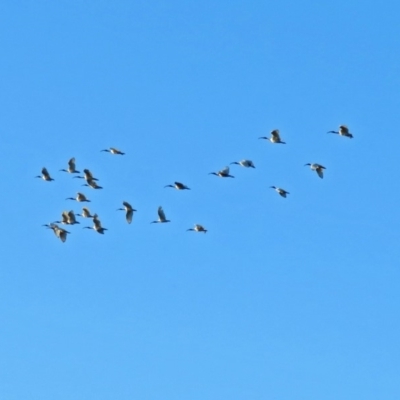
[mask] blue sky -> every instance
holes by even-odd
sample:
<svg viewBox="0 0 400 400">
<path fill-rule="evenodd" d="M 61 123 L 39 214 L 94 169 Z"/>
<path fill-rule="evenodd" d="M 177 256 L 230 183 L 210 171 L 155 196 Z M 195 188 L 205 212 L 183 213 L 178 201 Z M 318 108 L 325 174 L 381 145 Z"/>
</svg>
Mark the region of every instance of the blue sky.
<svg viewBox="0 0 400 400">
<path fill-rule="evenodd" d="M 0 286 L 0 396 L 6 400 L 91 399 L 306 399 L 399 399 L 399 307 L 400 301 L 398 183 L 398 112 L 400 104 L 399 7 L 395 2 L 316 1 L 167 1 L 5 1 L 0 5 L 1 81 L 1 124 L 3 181 Z M 91 224 L 85 220 L 72 228 L 65 244 L 40 225 L 59 219 L 63 210 L 81 211 L 81 204 L 64 199 L 85 192 L 108 231 L 103 235 L 80 228 Z M 105 189 L 98 191 L 80 186 L 83 182 L 59 171 L 75 156 L 78 170 L 90 168 Z M 256 170 L 231 165 L 232 180 L 207 174 L 244 158 L 253 160 Z M 125 199 L 138 210 L 129 226 L 119 208 Z M 325 133 L 346 123 L 354 135 L 353 140 Z M 260 139 L 278 128 L 287 145 L 276 145 Z M 303 164 L 317 161 L 327 168 L 323 180 Z M 159 205 L 163 207 L 170 224 L 153 224 Z M 45 167 L 56 180 L 52 183 L 33 178 Z M 180 192 L 163 186 L 178 180 L 193 190 Z M 99 151 L 112 145 L 127 153 L 123 158 Z M 196 223 L 204 224 L 209 233 L 185 232 Z M 283 200 L 270 186 L 283 187 L 291 193 Z"/>
</svg>

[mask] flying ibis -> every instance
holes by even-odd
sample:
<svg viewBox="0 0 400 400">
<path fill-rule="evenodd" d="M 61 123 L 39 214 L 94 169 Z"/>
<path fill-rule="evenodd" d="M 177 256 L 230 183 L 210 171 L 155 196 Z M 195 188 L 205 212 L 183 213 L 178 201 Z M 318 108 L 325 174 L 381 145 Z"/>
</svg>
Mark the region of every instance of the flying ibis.
<svg viewBox="0 0 400 400">
<path fill-rule="evenodd" d="M 190 188 L 183 184 L 179 182 L 174 182 L 174 184 L 164 186 L 164 188 L 169 187 L 174 188 L 178 190 L 190 190 Z"/>
<path fill-rule="evenodd" d="M 285 198 L 287 197 L 287 194 L 291 194 L 290 193 L 283 189 L 275 186 L 270 186 L 270 188 L 272 188 L 281 196 Z"/>
<path fill-rule="evenodd" d="M 234 176 L 230 175 L 229 172 L 230 171 L 228 166 L 227 166 L 221 170 L 217 172 L 213 172 L 209 173 L 223 178 L 227 177 L 234 178 Z"/>
<path fill-rule="evenodd" d="M 160 207 L 162 206 L 158 207 L 158 213 L 159 219 L 151 222 L 152 223 L 163 223 L 170 222 L 170 220 L 167 220 L 165 216 L 165 214 L 162 207 Z"/>
<path fill-rule="evenodd" d="M 320 178 L 323 178 L 323 170 L 326 169 L 325 167 L 317 163 L 308 163 L 304 165 L 306 166 L 310 166 L 311 170 L 316 171 L 316 172 Z"/>
<path fill-rule="evenodd" d="M 74 200 L 80 202 L 89 202 L 91 201 L 87 199 L 85 195 L 79 192 L 78 192 L 75 198 L 69 197 L 71 198 L 67 198 L 65 199 Z"/>
<path fill-rule="evenodd" d="M 259 139 L 264 139 L 268 140 L 272 143 L 275 143 L 286 144 L 286 142 L 282 141 L 280 137 L 279 130 L 277 129 L 273 130 L 272 130 L 270 134 L 271 134 L 271 137 L 259 137 Z"/>
<path fill-rule="evenodd" d="M 76 170 L 75 163 L 75 159 L 73 156 L 68 162 L 68 168 L 66 169 L 62 169 L 59 171 L 63 171 L 69 173 L 80 173 L 80 171 Z"/>
<path fill-rule="evenodd" d="M 53 177 L 52 179 L 49 173 L 45 167 L 43 167 L 41 171 L 42 175 L 35 176 L 37 177 L 35 178 L 40 178 L 46 181 L 54 181 Z"/>
<path fill-rule="evenodd" d="M 101 150 L 101 152 L 108 152 L 114 155 L 124 155 L 125 153 L 115 148 L 111 147 L 108 149 Z"/>
<path fill-rule="evenodd" d="M 239 165 L 246 168 L 255 168 L 255 167 L 252 161 L 244 159 L 238 162 L 233 162 L 229 164 L 232 164 Z"/>
<path fill-rule="evenodd" d="M 194 228 L 187 229 L 187 231 L 191 231 L 202 232 L 206 233 L 207 231 L 208 230 L 203 227 L 203 226 L 199 224 L 195 224 L 194 227 Z"/>
<path fill-rule="evenodd" d="M 65 230 L 66 229 L 61 228 L 57 225 L 55 223 L 51 223 L 49 226 L 48 224 L 42 225 L 50 229 L 52 229 L 55 235 L 63 242 L 65 242 L 67 238 L 67 234 L 70 234 L 70 232 Z"/>
<path fill-rule="evenodd" d="M 133 216 L 133 213 L 136 211 L 138 211 L 132 207 L 128 202 L 125 201 L 121 204 L 123 204 L 124 208 L 120 208 L 116 210 L 119 210 L 126 211 L 126 219 L 129 225 L 130 224 L 131 224 Z"/>
<path fill-rule="evenodd" d="M 353 135 L 349 132 L 349 128 L 345 125 L 340 125 L 338 131 L 331 130 L 333 131 L 329 131 L 326 133 L 331 133 L 338 134 L 338 135 L 350 138 L 353 138 Z"/>
</svg>

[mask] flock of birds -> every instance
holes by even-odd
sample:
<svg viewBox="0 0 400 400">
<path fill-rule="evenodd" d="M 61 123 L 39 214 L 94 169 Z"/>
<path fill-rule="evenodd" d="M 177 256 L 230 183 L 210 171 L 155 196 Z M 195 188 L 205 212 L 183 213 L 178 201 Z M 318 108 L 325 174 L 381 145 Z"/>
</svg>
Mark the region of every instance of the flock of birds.
<svg viewBox="0 0 400 400">
<path fill-rule="evenodd" d="M 63 211 L 61 220 L 42 225 L 54 232 L 55 236 L 65 243 L 69 232 L 57 224 L 71 225 L 80 224 L 76 219 L 76 215 L 83 218 L 91 218 L 93 222 L 93 226 L 87 226 L 82 229 L 91 229 L 100 234 L 104 234 L 107 229 L 103 227 L 98 215 L 96 213 L 92 215 L 88 207 L 83 207 L 81 214 L 77 214 L 72 211 Z M 89 169 L 83 169 L 83 176 L 77 175 L 73 177 L 83 179 L 87 182 L 83 185 L 94 189 L 102 189 L 98 182 Z M 125 211 L 125 217 L 128 224 L 132 222 L 135 209 L 126 201 L 122 201 L 123 208 L 118 208 L 117 211 Z M 279 130 L 276 129 L 270 132 L 270 137 L 261 137 L 258 139 L 264 139 L 269 141 L 274 144 L 286 144 L 286 142 L 282 141 L 280 135 Z M 338 131 L 328 131 L 327 133 L 337 134 L 344 137 L 353 138 L 353 135 L 349 131 L 348 127 L 344 125 L 340 125 Z M 319 177 L 323 179 L 325 167 L 317 163 L 308 163 L 304 166 L 309 166 L 311 170 L 316 172 Z M 227 166 L 220 171 L 208 173 L 211 175 L 215 175 L 222 178 L 235 178 L 230 173 L 230 168 Z M 68 168 L 59 170 L 72 174 L 80 174 L 80 171 L 76 170 L 75 158 L 71 158 L 68 162 Z M 163 208 L 160 206 L 158 209 L 158 219 L 150 222 L 153 223 L 166 223 L 171 221 L 166 218 Z M 244 159 L 240 161 L 230 163 L 247 168 L 256 168 L 251 160 Z M 82 193 L 78 192 L 75 198 L 70 197 L 65 200 L 73 200 L 78 202 L 87 203 L 91 201 Z M 49 182 L 54 181 L 47 169 L 43 167 L 40 175 L 35 176 Z M 190 188 L 181 182 L 174 182 L 174 184 L 165 185 L 165 188 L 170 187 L 179 190 L 190 190 Z M 189 231 L 201 232 L 205 233 L 208 231 L 201 224 L 195 224 L 193 228 L 186 229 Z M 282 188 L 274 186 L 269 187 L 273 189 L 281 196 L 286 198 L 289 192 Z M 107 152 L 114 155 L 126 155 L 123 152 L 112 147 L 100 151 Z"/>
</svg>

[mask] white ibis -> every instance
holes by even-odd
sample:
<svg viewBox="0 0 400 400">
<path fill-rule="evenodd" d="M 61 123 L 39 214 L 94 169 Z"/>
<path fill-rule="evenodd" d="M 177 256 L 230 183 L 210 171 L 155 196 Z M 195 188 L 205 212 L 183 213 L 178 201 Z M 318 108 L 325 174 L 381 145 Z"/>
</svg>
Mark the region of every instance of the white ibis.
<svg viewBox="0 0 400 400">
<path fill-rule="evenodd" d="M 63 211 L 62 214 L 62 220 L 60 221 L 56 221 L 56 223 L 68 224 L 69 225 L 79 224 L 81 222 L 76 221 L 75 215 L 73 211 L 72 210 L 68 212 L 67 211 Z"/>
<path fill-rule="evenodd" d="M 101 223 L 99 219 L 97 214 L 94 214 L 93 219 L 93 224 L 95 224 L 91 227 L 85 227 L 82 229 L 92 229 L 96 231 L 96 232 L 100 234 L 104 234 L 105 231 L 108 230 L 108 229 L 101 226 Z"/>
<path fill-rule="evenodd" d="M 269 187 L 272 188 L 281 196 L 285 198 L 287 197 L 287 194 L 291 194 L 290 193 L 283 189 L 278 187 L 272 186 Z"/>
<path fill-rule="evenodd" d="M 102 189 L 103 187 L 98 185 L 94 179 L 90 179 L 86 180 L 87 183 L 82 185 L 82 186 L 86 186 L 90 187 L 94 189 Z"/>
<path fill-rule="evenodd" d="M 244 159 L 238 162 L 233 162 L 229 164 L 232 164 L 239 165 L 246 168 L 255 168 L 255 167 L 252 161 Z"/>
<path fill-rule="evenodd" d="M 81 222 L 76 221 L 75 215 L 73 211 L 72 210 L 68 212 L 67 211 L 63 211 L 62 214 L 62 220 L 60 221 L 56 221 L 56 223 L 68 224 L 69 225 L 79 224 Z"/>
<path fill-rule="evenodd" d="M 206 233 L 207 231 L 208 230 L 203 227 L 203 226 L 199 224 L 195 224 L 194 227 L 194 228 L 187 229 L 187 231 L 191 231 L 202 232 Z"/>
<path fill-rule="evenodd" d="M 49 226 L 48 224 L 42 225 L 50 229 L 52 229 L 55 235 L 63 242 L 65 242 L 67 238 L 67 234 L 70 234 L 70 232 L 65 230 L 66 229 L 61 228 L 57 225 L 53 223 L 52 222 Z"/>
<path fill-rule="evenodd" d="M 68 162 L 68 168 L 66 169 L 62 169 L 59 171 L 63 171 L 69 173 L 80 173 L 80 171 L 77 171 L 75 167 L 75 159 L 73 156 Z"/>
<path fill-rule="evenodd" d="M 80 224 L 80 222 L 76 221 L 75 215 L 73 211 L 72 210 L 67 213 L 68 219 L 68 224 L 72 225 L 76 224 Z"/>
<path fill-rule="evenodd" d="M 108 149 L 101 150 L 101 152 L 108 152 L 114 155 L 122 155 L 126 154 L 121 151 L 115 148 L 111 147 Z"/>
<path fill-rule="evenodd" d="M 85 195 L 79 192 L 78 192 L 75 198 L 69 197 L 71 198 L 67 198 L 65 199 L 74 200 L 80 202 L 89 202 L 91 201 L 87 199 Z"/>
<path fill-rule="evenodd" d="M 326 133 L 331 133 L 338 134 L 338 135 L 350 138 L 353 138 L 353 135 L 349 132 L 349 128 L 345 125 L 340 125 L 339 127 L 339 131 L 329 131 Z"/>
<path fill-rule="evenodd" d="M 229 168 L 227 165 L 225 168 L 217 172 L 213 172 L 209 173 L 223 178 L 227 177 L 234 178 L 234 176 L 230 175 L 229 172 Z"/>
<path fill-rule="evenodd" d="M 98 181 L 98 179 L 93 176 L 92 172 L 88 169 L 84 169 L 84 176 L 74 176 L 74 178 L 86 179 L 84 180 L 88 181 L 90 180 L 93 181 Z"/>
<path fill-rule="evenodd" d="M 164 188 L 169 187 L 174 188 L 178 190 L 190 190 L 190 188 L 183 184 L 179 182 L 174 182 L 174 184 L 164 186 Z"/>
<path fill-rule="evenodd" d="M 80 216 L 84 218 L 93 218 L 93 215 L 91 215 L 90 211 L 87 207 L 83 207 L 82 209 L 82 213 L 81 214 L 77 214 L 75 215 Z"/>
<path fill-rule="evenodd" d="M 311 170 L 316 171 L 316 172 L 320 178 L 323 178 L 323 170 L 326 169 L 325 167 L 319 164 L 315 163 L 308 163 L 304 165 L 306 166 L 310 166 Z"/>
<path fill-rule="evenodd" d="M 122 204 L 124 205 L 124 208 L 120 208 L 116 210 L 119 210 L 126 211 L 126 219 L 129 225 L 132 221 L 133 216 L 133 212 L 138 211 L 132 207 L 128 202 L 124 201 Z"/>
<path fill-rule="evenodd" d="M 49 173 L 45 167 L 43 167 L 41 171 L 42 175 L 35 176 L 37 177 L 35 178 L 40 178 L 46 181 L 54 181 L 53 177 L 52 179 Z"/>
<path fill-rule="evenodd" d="M 283 142 L 280 137 L 279 130 L 277 129 L 271 131 L 271 137 L 259 137 L 259 139 L 264 139 L 268 140 L 272 143 L 275 143 L 286 144 L 286 142 Z"/>
<path fill-rule="evenodd" d="M 162 207 L 160 207 L 162 206 L 158 207 L 158 213 L 159 219 L 151 222 L 152 223 L 163 223 L 170 222 L 170 220 L 167 220 L 165 216 L 165 214 Z"/>
</svg>

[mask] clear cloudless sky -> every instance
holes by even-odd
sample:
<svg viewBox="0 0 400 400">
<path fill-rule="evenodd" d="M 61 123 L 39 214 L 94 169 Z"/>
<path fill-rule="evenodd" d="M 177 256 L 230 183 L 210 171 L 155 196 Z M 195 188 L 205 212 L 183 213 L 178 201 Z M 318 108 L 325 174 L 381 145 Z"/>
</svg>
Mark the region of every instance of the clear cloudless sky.
<svg viewBox="0 0 400 400">
<path fill-rule="evenodd" d="M 279 400 L 398 400 L 400 396 L 400 349 L 399 180 L 400 38 L 399 6 L 395 1 L 227 0 L 218 1 L 154 0 L 85 1 L 5 0 L 0 4 L 0 119 L 2 190 L 0 201 L 2 212 L 0 259 L 0 398 L 7 400 L 126 400 L 130 399 L 213 400 L 270 399 Z M 103 235 L 81 228 L 92 225 L 89 219 L 78 218 L 80 225 L 65 226 L 71 233 L 64 244 L 42 225 L 60 219 L 63 210 L 80 212 L 83 204 L 65 199 L 80 191 L 90 197 L 89 210 L 98 213 L 107 233 Z M 60 171 L 73 156 L 78 170 L 89 168 L 99 180 L 103 191 L 80 186 L 85 182 Z M 246 157 L 255 163 L 255 170 L 231 165 L 232 179 L 207 174 Z M 132 224 L 128 225 L 120 208 L 124 199 L 137 209 Z M 286 146 L 257 139 L 278 128 Z M 342 124 L 348 125 L 355 139 L 326 133 Z M 327 167 L 322 180 L 304 164 L 316 162 Z M 192 189 L 183 192 L 163 187 L 178 180 Z M 153 224 L 161 205 L 171 223 Z M 35 179 L 45 166 L 56 181 Z M 99 151 L 112 146 L 125 151 L 124 157 Z M 206 226 L 207 234 L 185 231 L 196 223 Z M 270 186 L 284 187 L 290 194 L 284 200 Z"/>
</svg>

